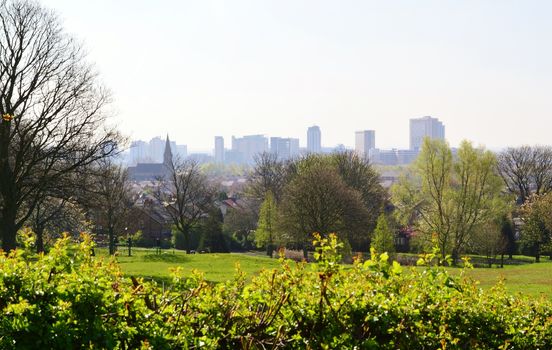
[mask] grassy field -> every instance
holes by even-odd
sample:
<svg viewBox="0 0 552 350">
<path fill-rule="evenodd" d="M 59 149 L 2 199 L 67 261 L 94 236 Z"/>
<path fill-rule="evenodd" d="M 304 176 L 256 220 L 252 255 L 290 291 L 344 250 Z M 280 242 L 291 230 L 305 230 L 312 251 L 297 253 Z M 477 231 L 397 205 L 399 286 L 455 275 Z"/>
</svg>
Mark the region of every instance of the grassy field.
<svg viewBox="0 0 552 350">
<path fill-rule="evenodd" d="M 259 255 L 234 253 L 226 254 L 197 254 L 187 255 L 181 251 L 165 250 L 160 254 L 156 254 L 155 250 L 135 248 L 132 253 L 132 257 L 128 257 L 126 250 L 120 249 L 117 259 L 125 274 L 167 282 L 170 278 L 170 268 L 181 266 L 187 275 L 194 269 L 203 272 L 207 280 L 213 282 L 221 282 L 232 278 L 235 272 L 235 266 L 238 261 L 242 270 L 250 277 L 254 275 L 264 268 L 268 269 L 278 267 L 278 261 Z M 499 280 L 503 279 L 507 290 L 512 293 L 520 293 L 534 297 L 544 296 L 552 299 L 552 262 L 546 261 L 536 264 L 527 264 L 515 266 L 506 266 L 502 268 L 478 268 L 468 271 L 468 276 L 479 282 L 482 288 L 489 288 L 496 284 Z M 106 256 L 108 252 L 104 249 L 98 249 L 98 255 Z M 460 273 L 460 268 L 450 268 L 450 272 L 454 274 Z"/>
<path fill-rule="evenodd" d="M 148 279 L 152 278 L 158 281 L 168 281 L 170 278 L 170 269 L 179 266 L 183 268 L 185 274 L 188 274 L 195 269 L 204 273 L 206 280 L 213 282 L 221 282 L 232 278 L 235 272 L 236 263 L 240 263 L 240 268 L 250 277 L 262 270 L 264 268 L 268 269 L 278 266 L 278 260 L 266 257 L 247 254 L 232 253 L 228 254 L 193 254 L 187 255 L 185 252 L 176 250 L 163 250 L 160 254 L 156 254 L 155 249 L 144 249 L 136 248 L 132 250 L 132 257 L 127 257 L 127 250 L 120 249 L 118 253 L 117 260 L 120 264 L 122 269 L 125 274 L 141 277 Z M 107 256 L 107 250 L 103 249 L 99 249 L 98 255 L 102 255 Z"/>
<path fill-rule="evenodd" d="M 519 293 L 536 297 L 543 295 L 548 298 L 552 298 L 552 262 L 546 261 L 545 262 L 513 266 L 506 266 L 503 268 L 477 268 L 469 271 L 467 275 L 479 282 L 482 288 L 489 288 L 495 285 L 499 280 L 503 279 L 507 290 L 512 293 Z M 451 269 L 451 273 L 459 273 L 460 269 Z"/>
</svg>

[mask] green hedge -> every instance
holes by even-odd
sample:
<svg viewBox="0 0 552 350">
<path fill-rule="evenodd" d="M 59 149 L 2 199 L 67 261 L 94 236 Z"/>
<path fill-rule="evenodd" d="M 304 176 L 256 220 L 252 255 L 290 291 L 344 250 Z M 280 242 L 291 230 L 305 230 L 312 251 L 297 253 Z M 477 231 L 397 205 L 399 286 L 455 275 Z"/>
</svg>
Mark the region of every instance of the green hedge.
<svg viewBox="0 0 552 350">
<path fill-rule="evenodd" d="M 508 295 L 501 284 L 489 291 L 482 291 L 471 281 L 463 277 L 451 277 L 444 269 L 434 266 L 406 271 L 396 263 L 389 264 L 385 253 L 365 262 L 357 261 L 351 269 L 342 269 L 337 252 L 340 245 L 333 236 L 315 241 L 317 264 L 307 264 L 282 260 L 280 268 L 263 271 L 248 284 L 239 269 L 232 281 L 216 285 L 208 283 L 198 274 L 184 278 L 181 270 L 175 270 L 171 288 L 164 290 L 154 284 L 123 276 L 117 262 L 91 256 L 92 242 L 85 236 L 76 250 L 67 238 L 61 239 L 47 255 L 33 255 L 30 249 L 20 249 L 7 256 L 0 254 L 0 349 L 152 348 L 157 349 L 187 348 L 258 349 L 268 348 L 327 349 L 345 348 L 370 349 L 546 349 L 552 344 L 552 310 L 549 302 L 532 300 Z M 431 265 L 437 255 L 433 253 L 422 257 L 420 263 Z"/>
</svg>

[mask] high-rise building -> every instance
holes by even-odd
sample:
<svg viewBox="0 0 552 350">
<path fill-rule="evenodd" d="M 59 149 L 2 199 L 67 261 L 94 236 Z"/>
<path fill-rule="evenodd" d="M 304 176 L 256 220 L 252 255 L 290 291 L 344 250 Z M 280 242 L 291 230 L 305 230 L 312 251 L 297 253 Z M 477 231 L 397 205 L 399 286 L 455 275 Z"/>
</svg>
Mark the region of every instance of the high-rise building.
<svg viewBox="0 0 552 350">
<path fill-rule="evenodd" d="M 215 162 L 218 163 L 223 163 L 224 161 L 224 140 L 222 136 L 215 136 L 215 150 L 214 154 Z"/>
<path fill-rule="evenodd" d="M 130 164 L 136 165 L 136 164 L 140 162 L 144 162 L 148 157 L 149 150 L 149 146 L 146 142 L 139 140 L 138 141 L 134 141 L 131 143 L 130 152 L 130 161 L 129 159 Z"/>
<path fill-rule="evenodd" d="M 355 150 L 359 156 L 366 158 L 370 156 L 370 150 L 375 149 L 375 130 L 364 130 L 355 132 Z"/>
<path fill-rule="evenodd" d="M 319 153 L 322 151 L 321 140 L 321 132 L 319 127 L 317 126 L 313 126 L 308 128 L 307 133 L 307 151 L 310 153 Z"/>
<path fill-rule="evenodd" d="M 176 151 L 175 153 L 181 161 L 187 158 L 187 145 L 176 145 Z"/>
<path fill-rule="evenodd" d="M 281 159 L 285 160 L 293 158 L 299 154 L 299 139 L 293 138 L 270 137 L 270 152 L 275 154 Z"/>
<path fill-rule="evenodd" d="M 258 154 L 268 151 L 268 139 L 263 135 L 248 135 L 241 138 L 232 137 L 232 151 L 235 151 L 241 154 L 244 163 L 251 164 L 254 162 L 254 157 Z"/>
<path fill-rule="evenodd" d="M 410 149 L 417 151 L 421 148 L 423 141 L 425 137 L 429 137 L 430 139 L 445 140 L 445 128 L 442 122 L 440 122 L 437 118 L 433 118 L 429 116 L 426 116 L 421 118 L 416 118 L 410 119 Z"/>
</svg>

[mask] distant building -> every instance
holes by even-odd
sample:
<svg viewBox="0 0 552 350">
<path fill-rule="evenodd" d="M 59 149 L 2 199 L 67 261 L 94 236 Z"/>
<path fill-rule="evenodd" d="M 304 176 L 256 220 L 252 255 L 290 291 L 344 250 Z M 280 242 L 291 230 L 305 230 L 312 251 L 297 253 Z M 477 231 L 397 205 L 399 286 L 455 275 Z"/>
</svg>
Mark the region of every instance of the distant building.
<svg viewBox="0 0 552 350">
<path fill-rule="evenodd" d="M 400 165 L 406 165 L 412 163 L 417 157 L 420 151 L 416 150 L 398 150 L 397 153 L 397 164 Z"/>
<path fill-rule="evenodd" d="M 319 127 L 317 126 L 313 126 L 308 128 L 307 133 L 307 151 L 310 153 L 321 153 L 322 149 L 321 142 L 321 132 Z"/>
<path fill-rule="evenodd" d="M 187 145 L 176 145 L 176 152 L 175 152 L 179 159 L 183 160 L 187 158 Z"/>
<path fill-rule="evenodd" d="M 243 159 L 242 163 L 252 164 L 254 161 L 254 157 L 259 154 L 268 151 L 268 139 L 263 135 L 248 135 L 240 138 L 232 137 L 232 150 L 241 154 Z"/>
<path fill-rule="evenodd" d="M 134 165 L 147 159 L 149 155 L 149 146 L 146 142 L 138 140 L 131 143 L 130 150 L 130 156 L 129 163 Z"/>
<path fill-rule="evenodd" d="M 375 149 L 375 130 L 365 130 L 363 131 L 359 131 L 355 132 L 355 150 L 359 156 L 364 158 L 368 158 L 370 154 L 370 150 Z"/>
<path fill-rule="evenodd" d="M 171 150 L 171 143 L 167 134 L 163 155 L 163 163 L 137 163 L 137 166 L 128 167 L 128 171 L 130 179 L 136 181 L 142 181 L 155 180 L 160 177 L 167 176 L 170 171 L 170 165 L 173 159 L 173 154 Z"/>
<path fill-rule="evenodd" d="M 215 142 L 214 159 L 216 163 L 224 163 L 224 138 L 221 136 L 215 136 Z"/>
<path fill-rule="evenodd" d="M 277 155 L 281 159 L 285 160 L 293 158 L 299 155 L 299 139 L 293 138 L 270 137 L 270 152 Z"/>
<path fill-rule="evenodd" d="M 445 128 L 442 122 L 440 122 L 437 118 L 433 118 L 429 116 L 426 116 L 421 118 L 416 118 L 410 119 L 410 149 L 416 151 L 420 149 L 422 145 L 423 141 L 425 137 L 429 137 L 430 139 L 443 140 L 445 139 Z"/>
</svg>

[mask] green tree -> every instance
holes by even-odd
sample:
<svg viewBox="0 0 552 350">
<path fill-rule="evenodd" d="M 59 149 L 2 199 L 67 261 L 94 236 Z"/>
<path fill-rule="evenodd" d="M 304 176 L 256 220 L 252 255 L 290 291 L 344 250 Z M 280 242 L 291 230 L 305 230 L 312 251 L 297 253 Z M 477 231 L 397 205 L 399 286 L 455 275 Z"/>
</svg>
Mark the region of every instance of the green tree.
<svg viewBox="0 0 552 350">
<path fill-rule="evenodd" d="M 265 247 L 268 256 L 272 256 L 272 252 L 274 248 L 274 243 L 276 236 L 277 212 L 276 202 L 271 191 L 268 191 L 262 204 L 260 209 L 259 216 L 258 226 L 255 232 L 255 242 L 258 248 Z"/>
<path fill-rule="evenodd" d="M 394 234 L 389 227 L 388 220 L 383 212 L 378 218 L 376 227 L 374 231 L 371 247 L 378 253 L 382 253 L 386 252 L 391 254 L 395 252 Z"/>
<path fill-rule="evenodd" d="M 412 169 L 412 174 L 408 177 L 403 177 L 393 190 L 393 200 L 401 218 L 409 218 L 414 227 L 428 238 L 435 236 L 443 258 L 451 253 L 454 264 L 467 246 L 475 231 L 485 223 L 500 217 L 508 208 L 506 199 L 502 194 L 502 181 L 496 173 L 496 159 L 493 153 L 482 148 L 474 148 L 470 142 L 463 141 L 455 158 L 446 142 L 426 138 L 419 156 Z"/>
<path fill-rule="evenodd" d="M 520 240 L 522 245 L 531 249 L 535 255 L 536 262 L 540 262 L 540 257 L 542 253 L 547 251 L 552 252 L 552 193 L 544 195 L 533 195 L 528 198 L 526 202 L 521 208 L 520 212 L 523 220 L 523 225 Z"/>
<path fill-rule="evenodd" d="M 221 210 L 217 207 L 213 207 L 209 212 L 201 226 L 201 235 L 198 250 L 207 250 L 210 252 L 229 252 L 228 247 L 224 238 L 222 227 L 223 225 L 223 218 Z"/>
<path fill-rule="evenodd" d="M 357 191 L 347 186 L 336 171 L 322 163 L 314 163 L 307 167 L 301 168 L 291 181 L 286 187 L 279 209 L 278 231 L 283 242 L 303 250 L 305 258 L 307 257 L 307 250 L 311 248 L 310 243 L 313 233 L 317 232 L 323 235 L 334 233 L 338 234 L 341 239 L 348 242 L 368 239 L 369 216 L 367 210 L 363 204 L 361 194 Z"/>
</svg>

